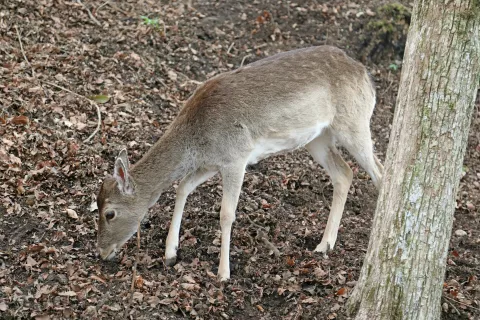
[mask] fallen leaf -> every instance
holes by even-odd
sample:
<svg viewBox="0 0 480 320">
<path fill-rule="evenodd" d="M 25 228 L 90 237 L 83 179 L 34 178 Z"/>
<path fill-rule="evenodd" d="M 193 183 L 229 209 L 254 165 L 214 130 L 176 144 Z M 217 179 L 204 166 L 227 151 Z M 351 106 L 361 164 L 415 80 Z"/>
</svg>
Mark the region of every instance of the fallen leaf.
<svg viewBox="0 0 480 320">
<path fill-rule="evenodd" d="M 102 283 L 106 283 L 107 282 L 103 279 L 95 275 L 92 275 L 90 278 L 98 281 Z"/>
<path fill-rule="evenodd" d="M 336 294 L 337 296 L 341 296 L 345 295 L 347 291 L 346 288 L 343 287 L 337 291 Z"/>
<path fill-rule="evenodd" d="M 318 301 L 312 297 L 308 297 L 308 298 L 301 300 L 301 303 L 312 304 L 312 303 L 316 303 Z"/>
<path fill-rule="evenodd" d="M 331 309 L 332 313 L 333 312 L 340 310 L 341 307 L 338 303 L 334 305 Z"/>
<path fill-rule="evenodd" d="M 169 70 L 168 73 L 168 77 L 171 79 L 169 80 L 176 81 L 178 76 L 177 77 L 177 72 L 176 74 L 173 70 Z"/>
<path fill-rule="evenodd" d="M 194 290 L 199 288 L 199 286 L 195 284 L 189 283 L 183 283 L 182 282 L 181 287 L 187 290 Z"/>
<path fill-rule="evenodd" d="M 65 292 L 61 292 L 57 294 L 60 296 L 65 296 L 72 297 L 77 296 L 77 293 L 73 291 L 67 291 Z"/>
<path fill-rule="evenodd" d="M 34 266 L 38 264 L 39 263 L 30 256 L 27 256 L 27 259 L 26 266 L 30 267 Z"/>
<path fill-rule="evenodd" d="M 328 274 L 320 267 L 318 267 L 314 269 L 314 273 L 317 278 L 321 278 L 326 276 Z"/>
<path fill-rule="evenodd" d="M 46 247 L 42 245 L 32 245 L 28 247 L 28 252 L 38 252 L 44 249 Z"/>
<path fill-rule="evenodd" d="M 143 300 L 143 294 L 139 292 L 134 292 L 132 296 L 132 299 L 140 302 Z"/>
<path fill-rule="evenodd" d="M 147 303 L 150 304 L 151 307 L 155 307 L 160 303 L 160 299 L 156 296 L 151 296 L 147 299 Z"/>
<path fill-rule="evenodd" d="M 15 125 L 27 125 L 29 122 L 29 118 L 23 115 L 22 115 L 20 116 L 19 116 L 12 118 L 10 122 Z"/>
<path fill-rule="evenodd" d="M 141 288 L 143 286 L 144 282 L 143 278 L 141 276 L 137 276 L 135 280 L 134 284 L 136 288 Z"/>
<path fill-rule="evenodd" d="M 8 305 L 3 301 L 1 301 L 0 304 L 0 311 L 4 312 L 5 311 L 8 309 Z"/>
<path fill-rule="evenodd" d="M 111 98 L 107 95 L 93 95 L 95 96 L 91 96 L 88 98 L 98 103 L 103 104 L 109 101 L 110 99 Z"/>
<path fill-rule="evenodd" d="M 73 219 L 78 219 L 78 215 L 77 214 L 73 209 L 68 209 L 67 207 L 66 211 L 69 217 Z"/>
<path fill-rule="evenodd" d="M 196 284 L 196 282 L 190 275 L 186 275 L 182 278 L 185 278 L 183 279 L 190 283 Z"/>
<path fill-rule="evenodd" d="M 286 260 L 286 264 L 291 267 L 295 265 L 295 258 L 293 257 L 287 257 Z"/>
</svg>

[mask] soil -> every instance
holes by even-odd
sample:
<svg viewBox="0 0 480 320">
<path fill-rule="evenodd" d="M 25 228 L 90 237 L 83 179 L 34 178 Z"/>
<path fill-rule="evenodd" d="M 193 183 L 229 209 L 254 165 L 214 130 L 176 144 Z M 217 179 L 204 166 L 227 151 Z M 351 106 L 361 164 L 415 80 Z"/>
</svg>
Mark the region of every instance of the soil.
<svg viewBox="0 0 480 320">
<path fill-rule="evenodd" d="M 231 244 L 232 279 L 220 284 L 215 276 L 218 263 L 221 180 L 216 176 L 197 189 L 189 198 L 184 213 L 178 263 L 173 267 L 166 267 L 163 260 L 165 241 L 174 204 L 175 185 L 164 193 L 142 224 L 141 245 L 134 292 L 130 291 L 136 248 L 135 239 L 130 240 L 114 262 L 102 262 L 95 255 L 96 221 L 95 199 L 99 184 L 105 175 L 113 172 L 113 161 L 121 148 L 128 147 L 131 162 L 137 161 L 161 135 L 198 84 L 212 76 L 279 52 L 312 45 L 335 45 L 366 64 L 376 84 L 378 100 L 371 124 L 376 153 L 382 161 L 385 157 L 401 69 L 401 61 L 409 20 L 410 4 L 404 0 L 402 10 L 386 10 L 389 1 L 192 1 L 186 2 L 145 0 L 103 1 L 18 0 L 0 3 L 0 318 L 67 319 L 71 318 L 114 319 L 348 319 L 343 306 L 358 277 L 367 246 L 377 193 L 368 175 L 345 153 L 354 175 L 335 249 L 326 258 L 313 253 L 325 227 L 332 198 L 332 185 L 324 170 L 303 150 L 270 158 L 248 168 L 238 208 Z M 442 301 L 443 319 L 480 319 L 480 217 L 480 103 L 477 98 L 458 196 Z M 97 127 L 97 113 L 92 96 L 101 113 L 100 129 L 90 141 L 84 142 Z M 277 258 L 262 239 L 262 233 L 280 250 Z"/>
</svg>

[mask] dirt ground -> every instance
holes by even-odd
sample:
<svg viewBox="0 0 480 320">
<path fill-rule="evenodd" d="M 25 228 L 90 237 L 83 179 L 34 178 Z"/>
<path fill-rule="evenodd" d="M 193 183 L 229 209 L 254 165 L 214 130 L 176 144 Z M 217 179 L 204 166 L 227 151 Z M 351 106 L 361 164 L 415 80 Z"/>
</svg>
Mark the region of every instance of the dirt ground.
<svg viewBox="0 0 480 320">
<path fill-rule="evenodd" d="M 116 261 L 100 262 L 95 254 L 96 222 L 95 198 L 101 179 L 113 170 L 113 161 L 119 150 L 127 146 L 132 163 L 137 161 L 161 135 L 198 84 L 210 77 L 281 51 L 302 47 L 326 44 L 338 46 L 366 64 L 377 86 L 378 103 L 371 122 L 376 152 L 383 161 L 386 152 L 401 69 L 401 60 L 409 18 L 410 3 L 393 4 L 388 1 L 302 1 L 193 1 L 187 2 L 144 0 L 132 1 L 0 0 L 0 319 L 66 319 L 75 318 L 108 319 L 346 319 L 344 305 L 358 277 L 366 249 L 377 196 L 377 192 L 366 173 L 346 154 L 355 174 L 348 198 L 335 250 L 326 259 L 311 252 L 321 240 L 332 198 L 332 185 L 324 170 L 303 150 L 270 158 L 248 169 L 239 204 L 231 245 L 232 279 L 224 285 L 216 280 L 219 246 L 220 177 L 214 177 L 189 196 L 183 220 L 178 264 L 168 268 L 163 263 L 164 246 L 174 202 L 174 186 L 164 193 L 143 224 L 137 277 L 133 295 L 130 289 L 136 250 L 135 239 L 130 240 Z M 480 104 L 477 100 L 461 181 L 442 301 L 443 319 L 480 319 L 480 217 Z M 84 142 L 97 127 L 97 108 L 85 97 L 95 96 L 101 115 L 100 129 L 90 141 Z M 280 257 L 275 256 L 263 237 L 280 250 Z"/>
</svg>

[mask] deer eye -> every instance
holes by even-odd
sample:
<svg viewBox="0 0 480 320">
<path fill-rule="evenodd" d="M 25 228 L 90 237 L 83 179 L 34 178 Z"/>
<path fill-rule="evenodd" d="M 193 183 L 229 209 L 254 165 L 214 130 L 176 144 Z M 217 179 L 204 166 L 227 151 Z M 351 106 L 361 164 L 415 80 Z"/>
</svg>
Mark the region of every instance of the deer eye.
<svg viewBox="0 0 480 320">
<path fill-rule="evenodd" d="M 105 214 L 105 219 L 106 217 L 107 221 L 112 220 L 115 216 L 115 211 L 107 211 Z"/>
</svg>

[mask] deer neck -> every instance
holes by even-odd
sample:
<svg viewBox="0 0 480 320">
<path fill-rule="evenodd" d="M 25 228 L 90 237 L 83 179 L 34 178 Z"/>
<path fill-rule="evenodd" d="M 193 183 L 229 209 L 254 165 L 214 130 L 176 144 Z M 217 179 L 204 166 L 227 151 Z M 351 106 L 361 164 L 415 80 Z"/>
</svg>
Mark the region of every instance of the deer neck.
<svg viewBox="0 0 480 320">
<path fill-rule="evenodd" d="M 194 165 L 189 156 L 188 150 L 188 146 L 184 143 L 185 139 L 180 139 L 168 130 L 156 143 L 132 168 L 130 173 L 135 183 L 135 187 L 138 194 L 143 194 L 149 203 L 149 206 L 153 206 L 160 196 L 162 192 L 166 189 L 175 181 L 183 178 L 190 172 L 194 170 Z"/>
</svg>

